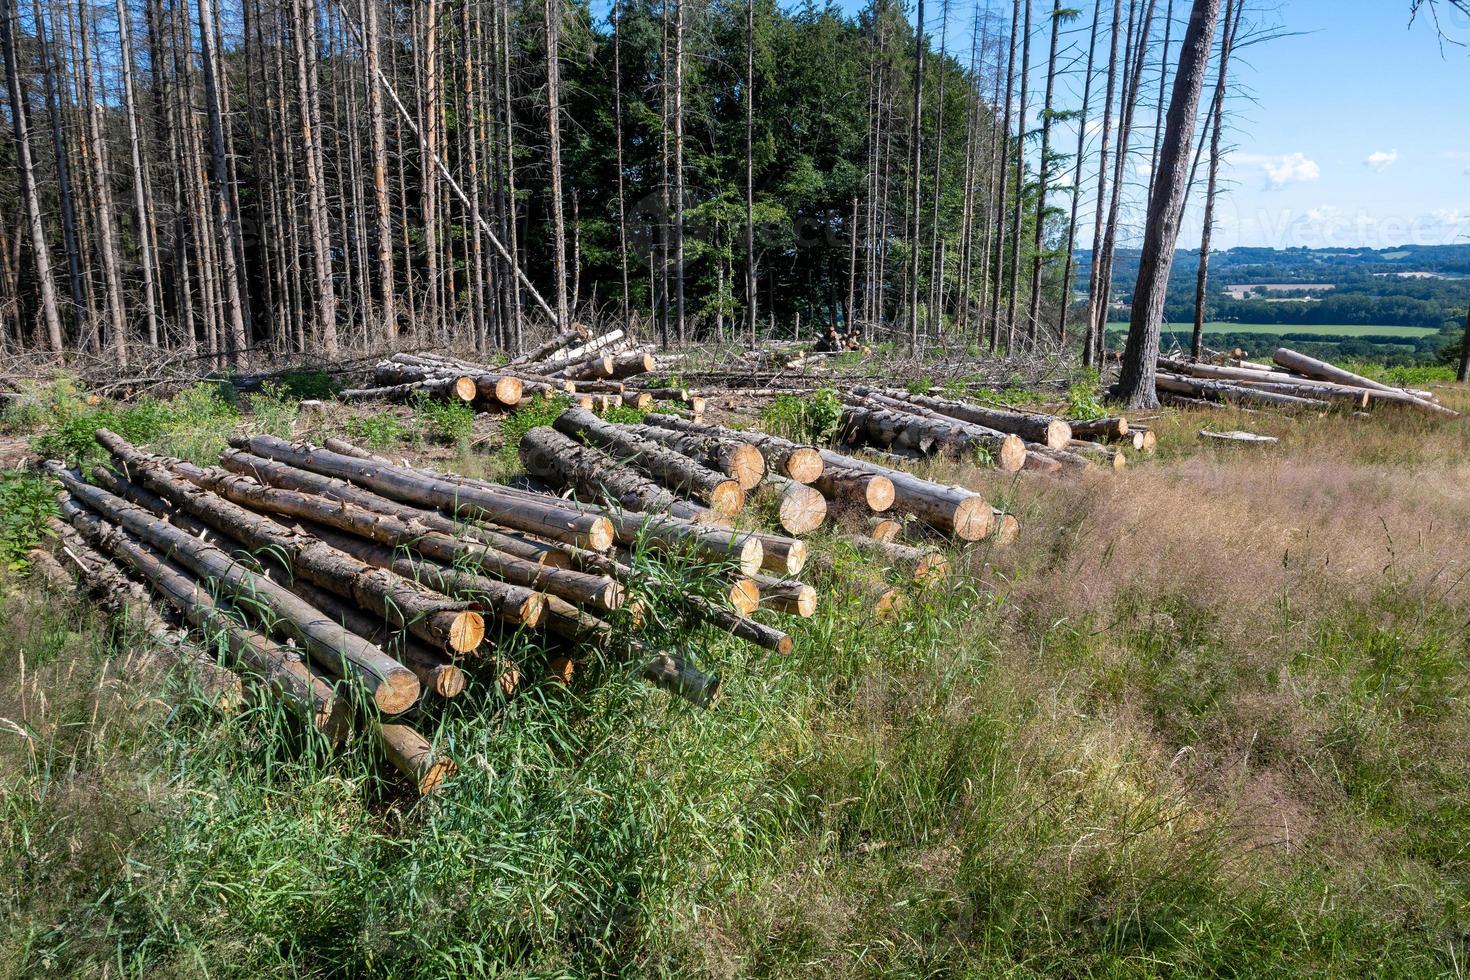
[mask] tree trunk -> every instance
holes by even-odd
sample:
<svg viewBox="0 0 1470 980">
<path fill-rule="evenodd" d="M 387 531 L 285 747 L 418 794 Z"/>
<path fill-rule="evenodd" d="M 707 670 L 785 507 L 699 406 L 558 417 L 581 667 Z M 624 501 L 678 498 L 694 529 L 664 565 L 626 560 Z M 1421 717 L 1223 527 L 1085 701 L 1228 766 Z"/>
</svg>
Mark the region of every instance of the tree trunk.
<svg viewBox="0 0 1470 980">
<path fill-rule="evenodd" d="M 95 351 L 96 338 L 84 295 L 82 261 L 77 235 L 76 207 L 66 139 L 62 121 L 61 96 L 45 27 L 45 19 L 39 0 L 33 0 L 36 43 L 44 85 L 44 94 L 51 127 L 64 247 L 66 253 L 72 308 L 73 324 L 79 346 L 89 351 Z M 19 109 L 12 104 L 12 112 Z"/>
<path fill-rule="evenodd" d="M 545 0 L 545 21 L 549 168 L 550 172 L 550 191 L 553 232 L 552 272 L 555 282 L 556 314 L 556 328 L 558 332 L 567 330 L 569 323 L 567 300 L 566 239 L 562 178 L 560 122 L 561 96 L 559 42 L 562 16 L 561 0 Z"/>
<path fill-rule="evenodd" d="M 25 208 L 40 294 L 40 307 L 46 330 L 46 341 L 51 351 L 59 354 L 63 349 L 63 336 L 55 289 L 30 144 L 27 116 L 19 75 L 19 52 L 15 34 L 18 16 L 13 7 L 13 0 L 0 0 L 0 44 L 6 65 L 6 78 L 17 157 L 17 165 L 21 197 Z"/>
<path fill-rule="evenodd" d="M 1237 0 L 1227 0 L 1222 31 L 1221 54 L 1213 103 L 1207 190 L 1195 298 L 1195 315 L 1191 349 L 1193 357 L 1198 360 L 1202 353 L 1214 216 L 1218 190 L 1218 180 L 1229 63 L 1235 36 L 1244 7 L 1244 0 L 1237 5 Z"/>
<path fill-rule="evenodd" d="M 1015 197 L 1011 232 L 1012 244 L 1007 321 L 1007 352 L 1014 349 L 1020 283 L 1022 238 L 1025 194 L 1025 143 L 1032 26 L 1032 0 L 1024 0 L 1024 16 L 1022 30 L 1022 60 L 1018 114 L 1018 137 L 1015 165 Z"/>
<path fill-rule="evenodd" d="M 1060 26 L 1062 11 L 1060 0 L 1054 0 L 1046 86 L 1044 99 L 1042 144 L 1038 174 L 1038 188 L 1033 245 L 1032 277 L 1030 299 L 1028 310 L 1028 340 L 1033 347 L 1039 331 L 1040 310 L 1042 294 L 1042 276 L 1046 202 L 1050 167 L 1049 161 L 1051 141 L 1052 115 Z M 1068 299 L 1064 293 L 1062 302 L 1064 309 Z"/>
<path fill-rule="evenodd" d="M 1196 0 L 1184 39 L 1172 98 L 1157 182 L 1150 205 L 1130 328 L 1117 394 L 1130 408 L 1150 408 L 1158 405 L 1154 382 L 1169 275 L 1177 242 L 1195 122 L 1221 0 Z"/>
<path fill-rule="evenodd" d="M 919 306 L 919 247 L 921 222 L 922 104 L 924 58 L 927 41 L 924 32 L 924 0 L 917 0 L 915 19 L 915 34 L 910 169 L 911 192 L 909 197 L 910 217 L 908 287 L 910 342 L 911 350 L 918 352 L 920 323 Z"/>
<path fill-rule="evenodd" d="M 755 0 L 747 0 L 746 9 L 745 149 L 745 289 L 750 343 L 752 347 L 756 345 L 758 314 L 754 236 L 753 136 L 754 122 L 754 30 Z"/>
<path fill-rule="evenodd" d="M 1119 42 L 1122 28 L 1121 15 L 1123 0 L 1112 0 L 1113 12 L 1101 141 L 1098 159 L 1098 181 L 1090 262 L 1083 358 L 1084 366 L 1093 365 L 1101 345 L 1096 334 L 1100 323 L 1105 324 L 1110 289 L 1109 284 L 1100 280 L 1105 214 L 1104 204 L 1108 196 L 1108 162 L 1119 59 Z"/>
<path fill-rule="evenodd" d="M 113 205 L 105 129 L 103 125 L 101 100 L 94 90 L 94 72 L 91 44 L 90 12 L 82 9 L 79 19 L 81 58 L 82 95 L 90 135 L 95 218 L 98 223 L 98 249 L 102 267 L 103 281 L 110 331 L 109 339 L 119 366 L 126 367 L 128 363 L 128 325 L 123 303 L 121 275 L 113 217 Z"/>
</svg>

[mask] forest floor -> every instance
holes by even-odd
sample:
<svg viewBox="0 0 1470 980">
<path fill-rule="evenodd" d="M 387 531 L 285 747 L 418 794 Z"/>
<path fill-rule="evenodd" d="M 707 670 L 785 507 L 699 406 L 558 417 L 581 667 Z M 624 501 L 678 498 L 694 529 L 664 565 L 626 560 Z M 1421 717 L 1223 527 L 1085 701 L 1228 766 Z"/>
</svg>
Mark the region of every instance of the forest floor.
<svg viewBox="0 0 1470 980">
<path fill-rule="evenodd" d="M 934 474 L 984 491 L 1019 515 L 1024 531 L 1011 549 L 956 557 L 962 575 L 893 624 L 874 623 L 860 598 L 827 590 L 818 616 L 791 624 L 796 652 L 784 658 L 703 633 L 698 657 L 722 673 L 722 700 L 702 712 L 612 669 L 589 686 L 533 688 L 490 714 L 450 711 L 439 737 L 461 769 L 442 796 L 417 803 L 382 777 L 360 747 L 329 755 L 261 711 L 221 720 L 190 704 L 170 708 L 149 680 L 118 676 L 118 655 L 130 645 L 76 598 L 38 592 L 16 571 L 0 581 L 0 976 L 685 975 L 731 976 L 1460 975 L 1470 957 L 1470 423 L 1400 415 L 1305 417 L 1165 410 L 1154 421 L 1161 449 L 1122 473 L 1056 480 L 936 462 Z M 328 426 L 395 455 L 427 454 L 472 473 L 502 474 L 511 464 L 499 425 L 409 410 L 303 417 L 291 399 L 264 395 L 237 411 L 203 387 L 148 406 L 47 409 L 12 420 L 10 433 L 46 455 L 83 454 L 99 421 L 162 450 L 207 462 L 237 428 L 284 433 Z M 0 545 L 15 558 L 50 492 L 19 476 L 0 482 Z M 1276 448 L 1201 446 L 1201 427 L 1279 435 Z M 1470 390 L 1442 389 L 1444 402 L 1470 410 Z"/>
</svg>

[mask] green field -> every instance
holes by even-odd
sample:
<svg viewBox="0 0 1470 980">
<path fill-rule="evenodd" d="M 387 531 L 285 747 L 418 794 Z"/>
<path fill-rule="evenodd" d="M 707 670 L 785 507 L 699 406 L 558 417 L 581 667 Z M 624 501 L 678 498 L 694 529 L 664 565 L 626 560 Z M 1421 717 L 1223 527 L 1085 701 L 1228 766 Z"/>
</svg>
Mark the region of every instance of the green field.
<svg viewBox="0 0 1470 980">
<path fill-rule="evenodd" d="M 1320 325 L 1258 324 L 1219 322 L 1209 322 L 1204 325 L 1204 333 L 1276 334 L 1308 334 L 1322 336 L 1345 336 L 1352 337 L 1373 336 L 1420 337 L 1438 333 L 1434 328 L 1379 325 Z M 1193 323 L 1171 323 L 1166 326 L 1165 332 L 1193 332 Z"/>
</svg>

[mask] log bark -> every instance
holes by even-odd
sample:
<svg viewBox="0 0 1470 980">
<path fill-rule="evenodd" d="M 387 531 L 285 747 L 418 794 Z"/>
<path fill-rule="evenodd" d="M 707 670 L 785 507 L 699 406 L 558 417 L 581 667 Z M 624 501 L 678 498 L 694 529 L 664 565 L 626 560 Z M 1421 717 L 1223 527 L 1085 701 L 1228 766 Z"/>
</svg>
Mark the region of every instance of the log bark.
<svg viewBox="0 0 1470 980">
<path fill-rule="evenodd" d="M 492 608 L 504 621 L 519 624 L 535 618 L 535 607 L 541 602 L 536 590 L 549 591 L 577 602 L 612 610 L 622 604 L 623 588 L 610 579 L 541 565 L 508 555 L 475 541 L 460 539 L 420 524 L 320 496 L 264 485 L 248 477 L 218 469 L 208 470 L 181 463 L 172 469 L 190 482 L 229 501 L 260 512 L 315 522 L 399 550 L 413 550 L 432 560 L 492 576 L 507 587 L 497 590 Z"/>
<path fill-rule="evenodd" d="M 737 614 L 696 597 L 690 597 L 689 606 L 692 616 L 728 632 L 741 639 L 781 655 L 789 655 L 794 648 L 794 642 L 787 633 Z"/>
<path fill-rule="evenodd" d="M 531 498 L 492 484 L 453 482 L 428 475 L 424 472 L 265 436 L 231 439 L 231 445 L 257 455 L 326 476 L 351 481 L 397 501 L 434 508 L 466 520 L 482 520 L 519 531 L 603 552 L 613 544 L 612 527 L 605 517 L 559 506 L 560 501 Z"/>
<path fill-rule="evenodd" d="M 633 466 L 675 493 L 688 494 L 722 515 L 731 516 L 739 513 L 745 502 L 745 494 L 738 482 L 700 464 L 679 452 L 638 436 L 615 424 L 607 422 L 581 409 L 571 407 L 553 423 L 556 430 L 575 439 L 580 439 Z"/>
<path fill-rule="evenodd" d="M 1093 439 L 1122 440 L 1129 434 L 1130 428 L 1127 418 L 1117 417 L 1092 420 L 1071 421 L 1067 424 L 1072 428 L 1073 439 Z"/>
<path fill-rule="evenodd" d="M 530 351 L 511 359 L 510 365 L 528 365 L 547 358 L 556 352 L 570 345 L 587 340 L 589 333 L 584 325 L 575 323 L 567 330 L 557 334 L 546 342 Z"/>
<path fill-rule="evenodd" d="M 1073 439 L 1068 445 L 1065 454 L 1078 457 L 1109 469 L 1120 471 L 1127 467 L 1127 458 L 1122 452 L 1115 448 L 1088 441 Z"/>
<path fill-rule="evenodd" d="M 813 447 L 801 445 L 779 437 L 762 433 L 737 430 L 697 422 L 666 414 L 650 413 L 644 420 L 646 424 L 682 432 L 732 439 L 754 446 L 762 455 L 770 472 L 782 475 L 799 483 L 810 484 L 821 475 L 823 465 L 820 453 Z"/>
<path fill-rule="evenodd" d="M 625 379 L 652 372 L 657 368 L 653 353 L 646 351 L 638 351 L 616 355 L 613 359 L 611 377 L 615 379 Z"/>
<path fill-rule="evenodd" d="M 444 655 L 406 632 L 394 628 L 385 620 L 373 616 L 308 583 L 295 581 L 291 586 L 300 596 L 349 631 L 378 646 L 414 672 L 424 690 L 433 692 L 443 698 L 453 698 L 464 692 L 468 681 L 467 674 Z"/>
<path fill-rule="evenodd" d="M 616 329 L 592 339 L 576 347 L 564 347 L 553 352 L 543 359 L 549 364 L 554 365 L 574 363 L 623 340 L 626 333 L 621 329 Z"/>
<path fill-rule="evenodd" d="M 917 583 L 925 585 L 938 583 L 947 579 L 951 573 L 950 561 L 940 551 L 902 544 L 881 542 L 865 537 L 854 536 L 842 539 L 864 553 L 877 558 L 896 571 Z"/>
<path fill-rule="evenodd" d="M 718 696 L 720 681 L 717 676 L 706 674 L 689 664 L 683 658 L 666 653 L 659 653 L 643 666 L 641 672 L 644 679 L 663 689 L 684 699 L 697 707 L 708 708 Z"/>
<path fill-rule="evenodd" d="M 440 791 L 444 782 L 456 774 L 458 768 L 453 761 L 435 750 L 431 743 L 410 726 L 399 724 L 379 724 L 377 728 L 379 745 L 390 762 L 411 781 L 421 797 Z"/>
<path fill-rule="evenodd" d="M 627 431 L 633 435 L 656 443 L 681 454 L 709 469 L 722 474 L 736 481 L 742 490 L 747 491 L 759 486 L 766 472 L 766 463 L 759 450 L 750 444 L 725 437 L 678 431 L 652 425 L 628 426 Z"/>
<path fill-rule="evenodd" d="M 606 379 L 614 377 L 615 364 L 613 355 L 597 353 L 583 360 L 571 363 L 560 369 L 549 373 L 548 377 L 574 381 L 585 381 Z"/>
<path fill-rule="evenodd" d="M 869 518 L 868 527 L 868 536 L 880 542 L 888 543 L 898 541 L 904 531 L 904 523 L 899 520 L 876 515 Z"/>
<path fill-rule="evenodd" d="M 534 563 L 555 568 L 570 568 L 572 563 L 567 552 L 547 543 L 536 541 L 484 525 L 451 519 L 438 512 L 403 504 L 344 481 L 314 473 L 245 452 L 227 451 L 220 456 L 220 464 L 229 471 L 247 476 L 270 486 L 317 495 L 423 525 L 428 529 L 458 538 L 469 538 L 497 551 Z"/>
<path fill-rule="evenodd" d="M 822 455 L 825 464 L 861 470 L 885 476 L 893 483 L 895 492 L 894 508 L 897 512 L 911 514 L 938 530 L 964 541 L 982 540 L 994 530 L 994 515 L 990 504 L 978 494 L 963 488 L 943 485 L 867 461 L 823 450 Z"/>
<path fill-rule="evenodd" d="M 1051 448 L 1063 448 L 1072 436 L 1071 428 L 1066 421 L 1053 416 L 993 408 L 924 395 L 916 395 L 900 390 L 877 390 L 860 386 L 853 389 L 854 394 L 865 397 L 874 394 L 919 406 L 952 418 L 1001 432 L 1014 434 L 1029 442 L 1041 443 Z"/>
<path fill-rule="evenodd" d="M 142 452 L 104 428 L 97 433 L 97 439 L 123 465 L 130 476 L 215 529 L 240 541 L 254 552 L 263 553 L 309 581 L 392 620 L 435 647 L 466 653 L 473 650 L 484 637 L 484 620 L 480 613 L 401 577 L 370 566 L 308 535 L 300 534 L 275 521 L 200 488 L 170 471 L 171 460 Z"/>
<path fill-rule="evenodd" d="M 1257 390 L 1230 383 L 1195 379 L 1159 372 L 1154 380 L 1158 391 L 1197 400 L 1210 400 L 1283 409 L 1319 409 L 1327 407 L 1329 403 L 1319 399 L 1312 399 Z"/>
<path fill-rule="evenodd" d="M 419 682 L 412 672 L 376 647 L 336 625 L 308 603 L 282 587 L 236 561 L 219 548 L 203 542 L 156 515 L 107 492 L 80 481 L 58 464 L 47 464 L 47 468 L 77 500 L 148 545 L 156 548 L 199 578 L 248 609 L 266 609 L 272 614 L 273 628 L 305 649 L 316 663 L 334 676 L 350 678 L 362 684 L 382 712 L 397 713 L 409 708 L 419 696 Z"/>
<path fill-rule="evenodd" d="M 799 575 L 807 563 L 810 547 L 803 541 L 778 535 L 758 534 L 751 535 L 762 548 L 756 570 L 763 569 L 784 577 L 789 577 Z"/>
<path fill-rule="evenodd" d="M 1347 385 L 1370 389 L 1370 399 L 1405 405 L 1427 413 L 1450 417 L 1459 417 L 1460 413 L 1399 389 L 1395 389 L 1381 383 L 1285 348 L 1279 348 L 1273 355 L 1273 360 L 1280 365 L 1305 376 Z"/>
<path fill-rule="evenodd" d="M 922 456 L 945 452 L 961 456 L 973 453 L 985 453 L 1003 472 L 1016 472 L 1024 461 L 1024 444 L 1020 437 L 940 415 L 918 406 L 898 408 L 903 402 L 887 405 L 865 400 L 863 405 L 850 405 L 844 411 L 839 431 L 845 442 L 858 444 L 868 442 L 883 448 L 892 447 Z"/>
<path fill-rule="evenodd" d="M 518 447 L 523 466 L 529 474 L 574 491 L 577 496 L 592 502 L 607 500 L 616 508 L 647 513 L 672 513 L 679 509 L 680 500 L 675 493 L 632 467 L 620 465 L 616 458 L 596 447 L 583 445 L 571 436 L 552 428 L 537 427 L 524 434 Z"/>
</svg>

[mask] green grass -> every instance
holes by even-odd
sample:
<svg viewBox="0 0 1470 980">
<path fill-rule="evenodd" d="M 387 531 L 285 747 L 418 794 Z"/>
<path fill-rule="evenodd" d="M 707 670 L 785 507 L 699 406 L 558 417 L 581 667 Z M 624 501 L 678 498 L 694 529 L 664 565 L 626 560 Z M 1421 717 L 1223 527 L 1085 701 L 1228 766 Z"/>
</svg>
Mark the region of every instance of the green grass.
<svg viewBox="0 0 1470 980">
<path fill-rule="evenodd" d="M 1205 334 L 1216 333 L 1268 334 L 1276 335 L 1297 334 L 1308 335 L 1362 337 L 1366 336 L 1421 337 L 1439 333 L 1435 328 L 1401 326 L 1257 324 L 1222 322 L 1207 322 L 1204 326 Z M 1164 328 L 1164 332 L 1192 332 L 1194 323 L 1169 323 Z M 1110 331 L 1116 328 L 1110 325 Z"/>
<path fill-rule="evenodd" d="M 1452 975 L 1465 963 L 1470 907 L 1470 597 L 1455 573 L 1467 528 L 1453 477 L 1470 448 L 1468 429 L 1397 414 L 1372 419 L 1249 417 L 1289 442 L 1281 458 L 1195 449 L 1200 416 L 1167 412 L 1156 422 L 1165 462 L 1138 461 L 1126 481 L 1026 481 L 959 467 L 934 473 L 978 486 L 1019 515 L 1026 530 L 1009 552 L 953 553 L 962 573 L 943 588 L 916 594 L 902 622 L 874 623 L 862 592 L 813 567 L 824 605 L 811 621 L 779 620 L 797 640 L 793 655 L 777 658 L 714 632 L 681 628 L 676 593 L 713 584 L 691 568 L 634 557 L 653 623 L 642 635 L 721 673 L 723 700 L 703 712 L 642 683 L 622 645 L 568 690 L 535 682 L 509 703 L 488 692 L 489 679 L 419 724 L 461 767 L 440 798 L 416 802 L 363 738 L 330 753 L 265 706 L 221 720 L 160 679 L 122 673 L 138 643 L 73 600 L 0 574 L 0 800 L 0 976 L 417 976 L 1124 977 Z M 845 577 L 883 576 L 824 533 L 811 542 Z M 541 651 L 516 639 L 501 652 L 532 665 Z M 516 429 L 545 423 L 545 409 L 512 415 Z"/>
</svg>

